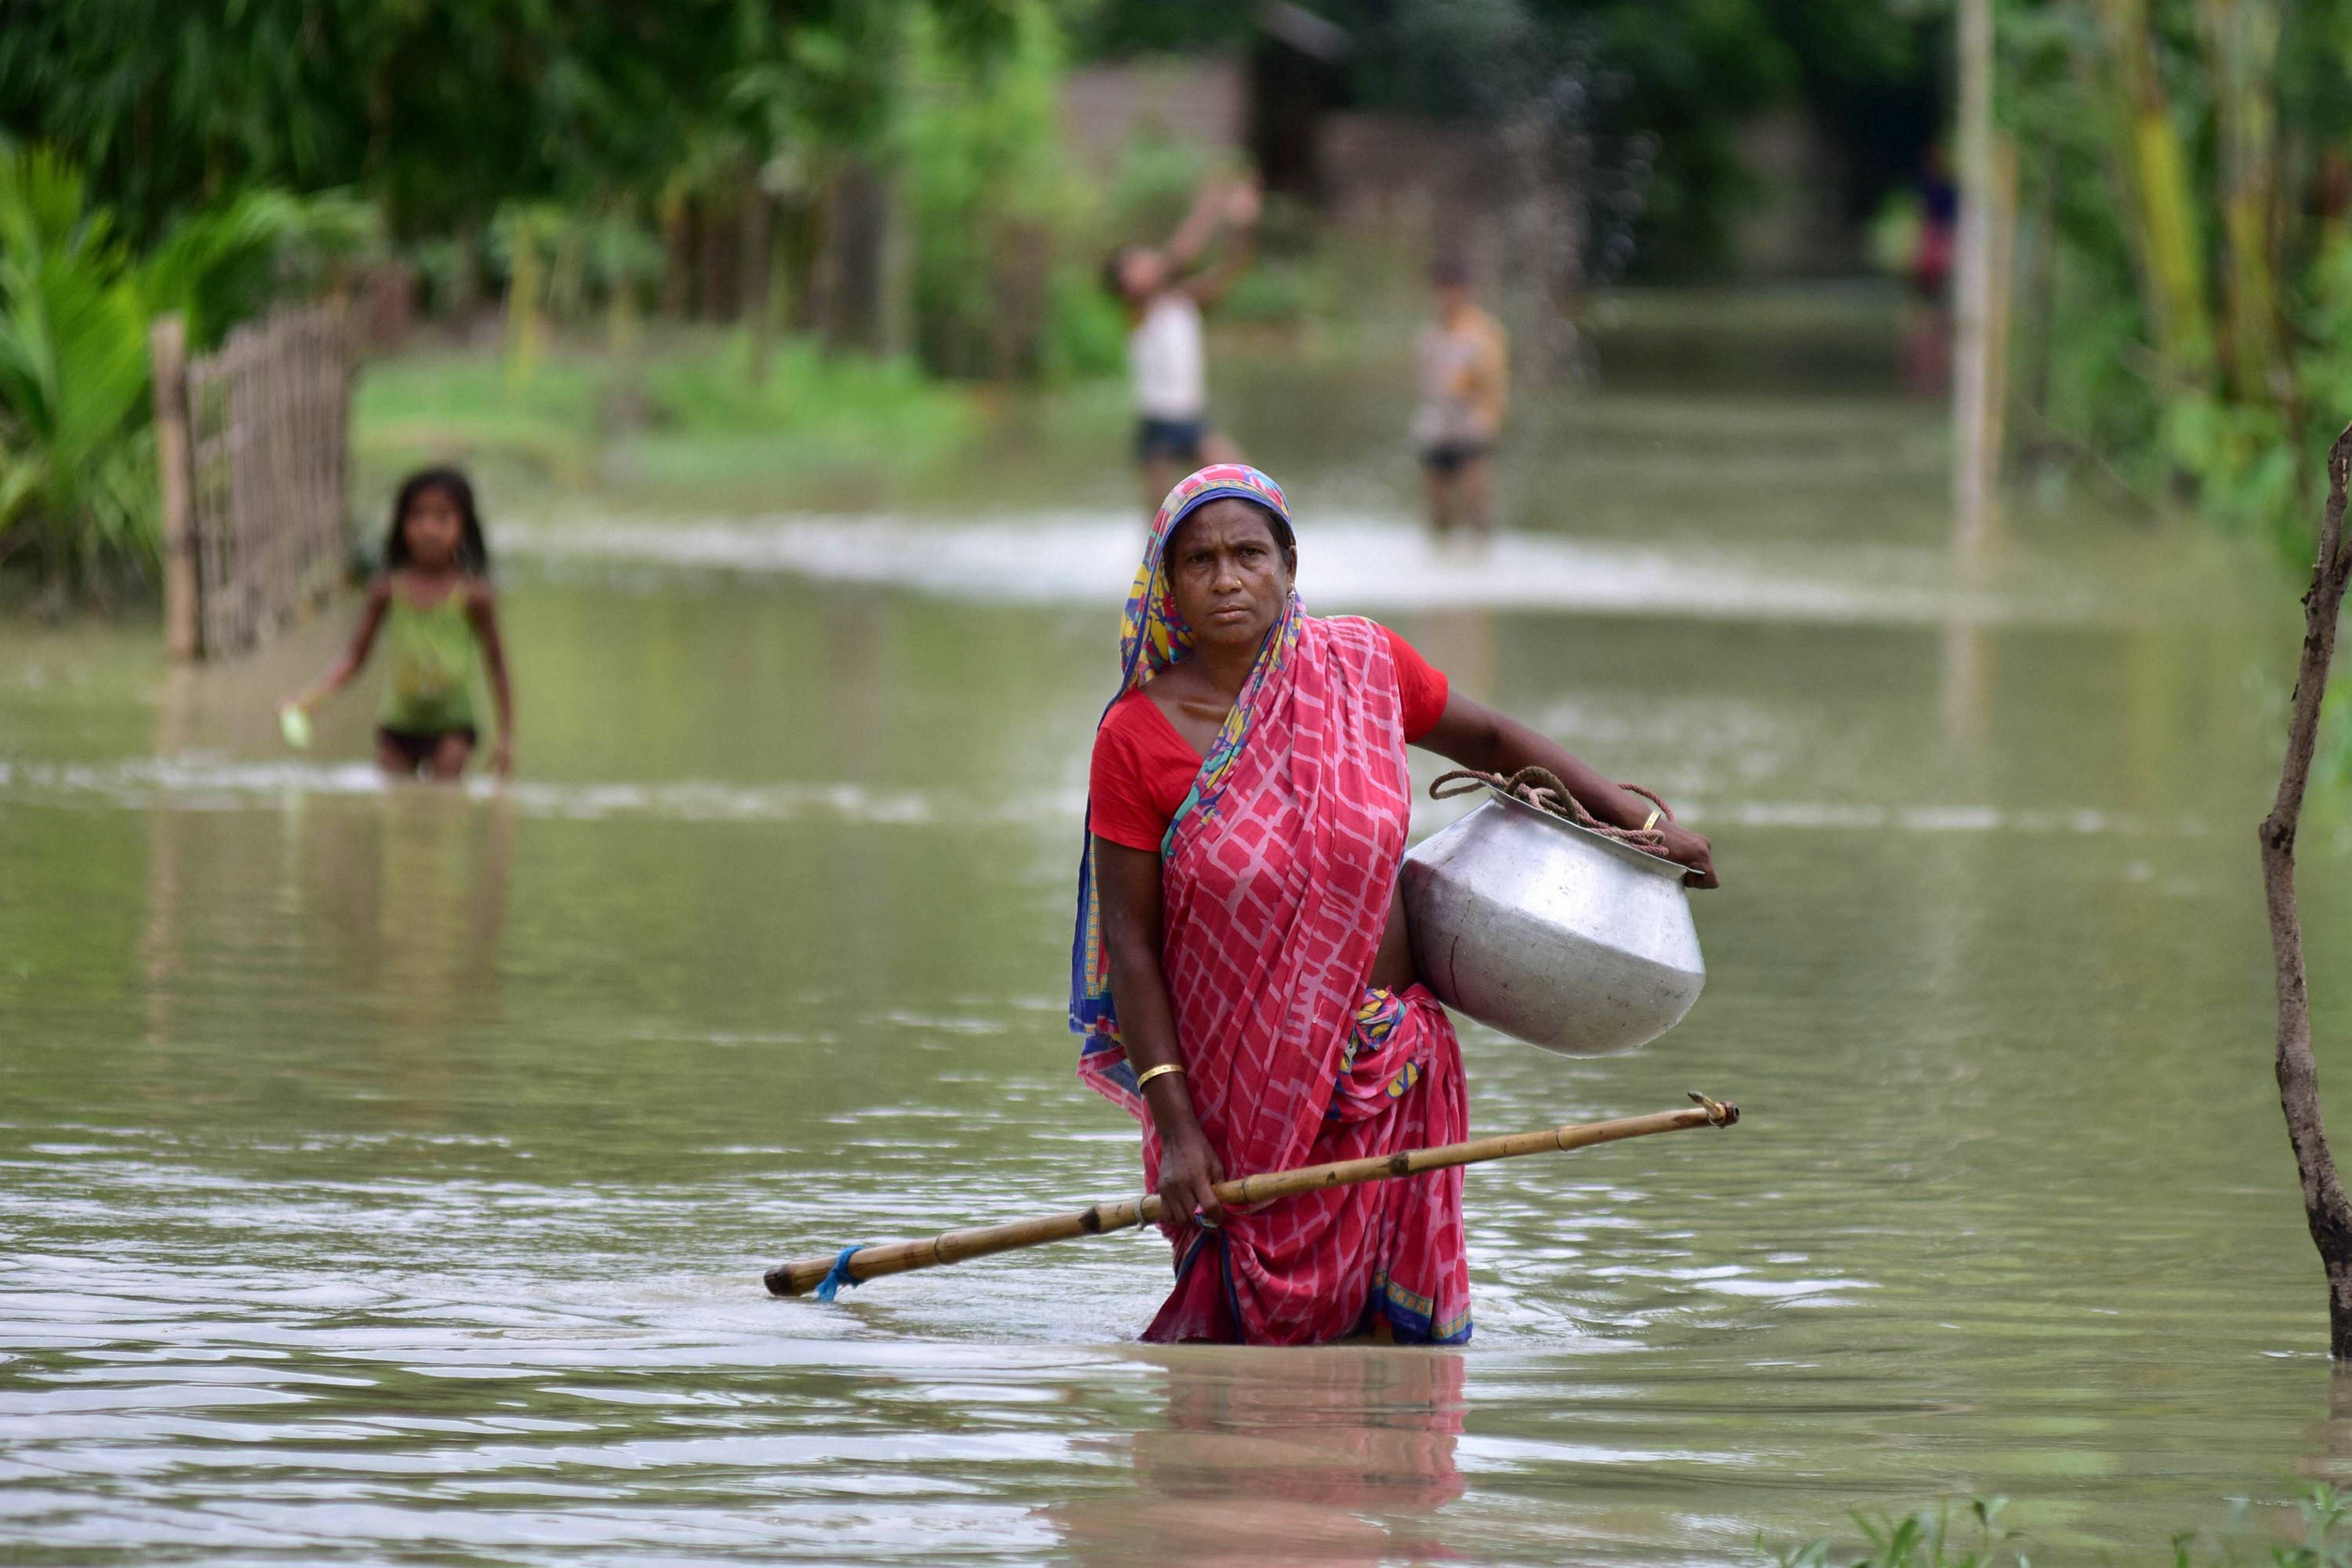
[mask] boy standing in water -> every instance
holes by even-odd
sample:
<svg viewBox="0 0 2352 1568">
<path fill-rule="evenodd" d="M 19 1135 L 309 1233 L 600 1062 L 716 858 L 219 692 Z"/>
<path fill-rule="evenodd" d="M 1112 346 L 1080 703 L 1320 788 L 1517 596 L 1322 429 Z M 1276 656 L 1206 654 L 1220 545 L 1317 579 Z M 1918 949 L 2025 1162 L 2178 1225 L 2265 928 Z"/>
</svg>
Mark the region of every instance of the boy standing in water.
<svg viewBox="0 0 2352 1568">
<path fill-rule="evenodd" d="M 1263 203 L 1255 180 L 1206 184 L 1164 248 L 1130 244 L 1113 252 L 1105 264 L 1105 282 L 1126 308 L 1129 328 L 1127 348 L 1138 417 L 1136 448 L 1145 511 L 1150 514 L 1179 479 L 1208 464 L 1240 462 L 1239 449 L 1208 424 L 1202 309 L 1218 300 L 1251 260 L 1249 240 Z M 1225 257 L 1212 269 L 1193 271 L 1203 251 L 1227 229 L 1234 238 Z"/>
<path fill-rule="evenodd" d="M 1412 427 L 1423 468 L 1432 525 L 1441 537 L 1460 527 L 1481 538 L 1490 528 L 1490 452 L 1500 433 L 1507 392 L 1507 339 L 1503 328 L 1474 301 L 1466 267 L 1458 258 L 1441 258 L 1431 270 L 1435 319 L 1423 329 L 1417 345 L 1422 399 Z"/>
</svg>

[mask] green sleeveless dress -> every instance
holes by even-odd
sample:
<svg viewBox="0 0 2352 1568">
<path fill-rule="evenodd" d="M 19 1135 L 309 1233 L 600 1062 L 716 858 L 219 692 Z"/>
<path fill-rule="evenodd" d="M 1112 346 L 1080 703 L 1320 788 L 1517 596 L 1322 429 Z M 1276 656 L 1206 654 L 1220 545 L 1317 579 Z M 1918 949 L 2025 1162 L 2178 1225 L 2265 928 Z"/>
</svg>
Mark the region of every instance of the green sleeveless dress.
<svg viewBox="0 0 2352 1568">
<path fill-rule="evenodd" d="M 477 727 L 473 691 L 480 659 L 478 638 L 467 609 L 467 592 L 462 585 L 429 609 L 414 608 L 393 593 L 384 626 L 390 670 L 377 720 L 383 729 L 406 734 L 435 734 Z"/>
</svg>

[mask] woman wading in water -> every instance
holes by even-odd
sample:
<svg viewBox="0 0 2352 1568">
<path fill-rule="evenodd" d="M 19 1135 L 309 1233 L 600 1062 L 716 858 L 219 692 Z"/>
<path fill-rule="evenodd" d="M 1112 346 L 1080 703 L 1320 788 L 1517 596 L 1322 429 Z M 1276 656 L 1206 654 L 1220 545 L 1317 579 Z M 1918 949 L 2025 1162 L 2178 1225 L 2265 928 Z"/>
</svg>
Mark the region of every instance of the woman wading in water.
<svg viewBox="0 0 2352 1568">
<path fill-rule="evenodd" d="M 1282 491 L 1257 469 L 1231 464 L 1201 469 L 1171 489 L 1155 520 L 1122 625 L 1122 688 L 1098 725 L 1073 963 L 1072 1027 L 1084 1036 L 1079 1075 L 1143 1122 L 1145 1178 L 1167 1205 L 1177 1279 L 1145 1339 L 1311 1344 L 1368 1331 L 1413 1342 L 1466 1341 L 1471 1326 L 1458 1169 L 1313 1193 L 1246 1213 L 1226 1211 L 1212 1190 L 1223 1178 L 1455 1142 L 1466 1136 L 1466 1098 L 1458 1044 L 1444 1008 L 1415 977 L 1397 884 L 1411 806 L 1408 742 L 1488 773 L 1547 767 L 1601 821 L 1633 828 L 1655 824 L 1653 809 L 1534 731 L 1456 693 L 1402 637 L 1364 618 L 1307 616 L 1293 589 L 1297 548 Z M 1701 887 L 1716 884 L 1706 839 L 1665 823 L 1666 851 Z"/>
<path fill-rule="evenodd" d="M 510 771 L 514 710 L 490 582 L 487 549 L 469 482 L 454 468 L 433 468 L 413 475 L 400 487 L 383 551 L 384 568 L 371 584 L 362 616 L 346 652 L 334 667 L 282 710 L 301 718 L 352 679 L 366 662 L 381 631 L 386 638 L 391 667 L 378 718 L 376 760 L 385 773 L 453 780 L 461 774 L 478 740 L 474 695 L 477 674 L 486 667 L 499 722 L 490 764 L 500 776 Z M 289 719 L 289 740 L 308 732 Z"/>
</svg>

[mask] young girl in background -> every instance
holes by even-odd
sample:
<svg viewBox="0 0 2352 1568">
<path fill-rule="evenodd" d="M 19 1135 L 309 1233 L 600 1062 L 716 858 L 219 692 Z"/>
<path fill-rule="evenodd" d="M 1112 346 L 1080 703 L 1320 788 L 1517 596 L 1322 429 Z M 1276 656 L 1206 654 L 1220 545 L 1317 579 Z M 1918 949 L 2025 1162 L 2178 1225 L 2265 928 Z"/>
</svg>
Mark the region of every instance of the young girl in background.
<svg viewBox="0 0 2352 1568">
<path fill-rule="evenodd" d="M 469 482 L 455 468 L 436 468 L 413 474 L 399 489 L 383 552 L 383 568 L 373 581 L 360 625 L 341 661 L 283 710 L 289 739 L 306 736 L 309 711 L 356 677 L 382 631 L 387 637 L 391 667 L 378 719 L 376 758 L 384 772 L 396 776 L 454 779 L 461 773 L 478 740 L 474 698 L 476 672 L 486 665 L 498 722 L 490 766 L 503 776 L 512 764 L 513 701 L 496 616 L 487 552 Z"/>
</svg>

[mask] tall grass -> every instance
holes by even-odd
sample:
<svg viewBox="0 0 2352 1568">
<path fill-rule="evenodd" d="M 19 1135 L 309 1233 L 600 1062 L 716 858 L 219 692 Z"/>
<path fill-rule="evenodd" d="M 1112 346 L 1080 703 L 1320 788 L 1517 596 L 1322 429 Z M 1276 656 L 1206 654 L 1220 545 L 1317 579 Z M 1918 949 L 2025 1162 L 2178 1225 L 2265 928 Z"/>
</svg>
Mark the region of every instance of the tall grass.
<svg viewBox="0 0 2352 1568">
<path fill-rule="evenodd" d="M 2021 1532 L 2001 1528 L 1999 1521 L 2007 1500 L 1997 1497 L 1971 1500 L 1965 1516 L 1974 1521 L 1974 1530 L 1955 1533 L 1948 1502 L 1898 1518 L 1851 1515 L 1867 1544 L 1859 1549 L 1836 1547 L 1825 1537 L 1776 1553 L 1780 1568 L 2031 1568 Z"/>
<path fill-rule="evenodd" d="M 985 426 L 981 396 L 972 389 L 928 378 L 911 362 L 824 354 L 805 338 L 779 344 L 761 379 L 750 375 L 750 333 L 698 331 L 657 332 L 634 355 L 556 346 L 526 381 L 512 380 L 485 350 L 421 350 L 373 363 L 354 393 L 354 447 L 370 479 L 427 460 L 463 460 L 522 481 L 522 487 L 701 504 L 747 499 L 797 504 L 938 469 L 970 452 Z"/>
</svg>

